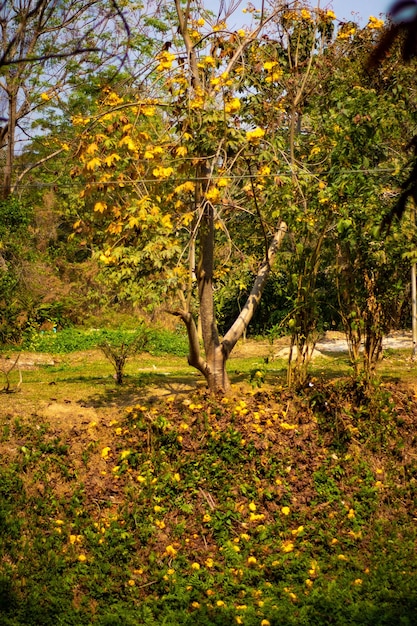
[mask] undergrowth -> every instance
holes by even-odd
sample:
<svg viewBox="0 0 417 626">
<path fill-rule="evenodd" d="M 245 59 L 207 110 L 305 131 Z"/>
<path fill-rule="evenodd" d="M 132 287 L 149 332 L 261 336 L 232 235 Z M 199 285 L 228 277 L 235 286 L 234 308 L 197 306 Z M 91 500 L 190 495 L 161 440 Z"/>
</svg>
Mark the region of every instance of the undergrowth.
<svg viewBox="0 0 417 626">
<path fill-rule="evenodd" d="M 417 606 L 416 512 L 417 446 L 415 401 L 406 389 L 381 387 L 371 393 L 343 380 L 339 385 L 314 383 L 304 395 L 294 395 L 282 389 L 217 400 L 203 395 L 152 404 L 139 403 L 128 408 L 120 420 L 99 420 L 77 426 L 76 431 L 41 422 L 35 414 L 30 420 L 2 417 L 0 433 L 0 621 L 3 626 L 95 625 L 102 626 L 157 625 L 246 626 L 350 624 L 365 625 L 414 625 Z"/>
</svg>

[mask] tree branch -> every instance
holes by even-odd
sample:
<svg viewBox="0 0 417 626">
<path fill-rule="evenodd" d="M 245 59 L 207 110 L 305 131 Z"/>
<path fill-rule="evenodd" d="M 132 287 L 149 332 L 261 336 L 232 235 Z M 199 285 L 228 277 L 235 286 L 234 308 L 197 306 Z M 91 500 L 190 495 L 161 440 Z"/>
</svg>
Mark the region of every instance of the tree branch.
<svg viewBox="0 0 417 626">
<path fill-rule="evenodd" d="M 222 342 L 223 352 L 228 356 L 237 342 L 240 338 L 250 322 L 260 301 L 265 285 L 270 274 L 271 267 L 287 231 L 287 225 L 282 220 L 279 226 L 268 249 L 268 253 L 261 266 L 255 279 L 253 287 L 245 304 L 237 319 L 225 335 Z"/>
</svg>

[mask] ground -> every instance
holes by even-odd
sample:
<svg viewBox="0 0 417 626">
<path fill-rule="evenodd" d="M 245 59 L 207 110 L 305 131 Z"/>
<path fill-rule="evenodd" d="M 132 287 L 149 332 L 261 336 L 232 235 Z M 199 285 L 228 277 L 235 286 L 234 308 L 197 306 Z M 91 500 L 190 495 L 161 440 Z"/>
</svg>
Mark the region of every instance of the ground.
<svg viewBox="0 0 417 626">
<path fill-rule="evenodd" d="M 230 365 L 233 393 L 224 399 L 209 396 L 183 358 L 140 356 L 129 365 L 125 386 L 116 386 L 111 367 L 97 350 L 60 356 L 22 354 L 22 384 L 17 376 L 11 381 L 13 393 L 2 393 L 0 416 L 0 528 L 4 540 L 0 545 L 0 622 L 6 626 L 91 626 L 152 625 L 251 626 L 354 625 L 379 626 L 414 623 L 417 567 L 415 561 L 417 503 L 414 492 L 417 473 L 417 403 L 409 382 L 416 374 L 408 352 L 387 350 L 378 384 L 370 390 L 351 379 L 345 353 L 317 356 L 306 388 L 297 395 L 285 388 L 285 361 L 276 356 L 268 343 L 248 342 L 238 346 Z"/>
</svg>

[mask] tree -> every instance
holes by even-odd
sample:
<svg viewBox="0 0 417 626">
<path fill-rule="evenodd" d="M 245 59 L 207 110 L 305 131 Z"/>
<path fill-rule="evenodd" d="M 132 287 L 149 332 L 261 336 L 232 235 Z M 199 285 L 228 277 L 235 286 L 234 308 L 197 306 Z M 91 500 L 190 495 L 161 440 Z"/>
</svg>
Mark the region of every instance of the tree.
<svg viewBox="0 0 417 626">
<path fill-rule="evenodd" d="M 150 35 L 155 35 L 161 23 L 150 14 L 144 20 L 141 8 L 130 11 L 127 17 L 115 0 L 91 0 L 87 2 L 79 0 L 2 0 L 0 4 L 0 101 L 4 113 L 0 122 L 0 148 L 4 155 L 2 197 L 6 198 L 14 189 L 16 182 L 22 178 L 13 175 L 16 153 L 22 151 L 17 147 L 31 138 L 31 128 L 35 122 L 39 132 L 45 133 L 45 127 L 51 127 L 51 119 L 57 121 L 66 110 L 71 90 L 89 81 L 88 90 L 105 77 L 108 82 L 116 76 L 121 68 L 130 68 L 130 64 L 150 45 L 151 38 L 145 35 L 151 29 Z M 59 154 L 65 146 L 66 138 L 62 139 L 61 144 L 30 165 L 24 173 Z M 39 120 L 43 117 L 44 127 L 39 130 Z"/>
<path fill-rule="evenodd" d="M 323 126 L 327 156 L 322 164 L 327 202 L 333 207 L 333 226 L 329 230 L 326 254 L 327 274 L 333 278 L 337 288 L 339 313 L 345 329 L 356 375 L 364 370 L 367 381 L 373 374 L 376 362 L 381 355 L 383 336 L 399 323 L 407 291 L 408 271 L 403 252 L 409 249 L 410 223 L 404 228 L 397 225 L 389 235 L 381 226 L 392 198 L 396 195 L 395 172 L 405 166 L 404 141 L 415 115 L 412 92 L 401 88 L 403 69 L 398 64 L 398 58 L 395 54 L 387 61 L 379 73 L 370 75 L 364 71 L 369 56 L 376 45 L 384 25 L 382 21 L 372 17 L 363 29 L 353 26 L 344 41 L 349 38 L 351 43 L 324 86 L 327 97 L 325 110 L 317 101 L 311 103 Z M 364 341 L 364 357 L 362 362 L 359 352 Z"/>
<path fill-rule="evenodd" d="M 76 227 L 98 234 L 104 247 L 100 257 L 109 267 L 114 265 L 121 279 L 158 278 L 167 295 L 175 292 L 181 306 L 170 305 L 171 312 L 180 317 L 186 326 L 190 344 L 189 363 L 204 375 L 211 390 L 227 391 L 229 384 L 225 364 L 234 346 L 247 327 L 258 304 L 287 229 L 283 215 L 288 215 L 295 227 L 308 215 L 313 227 L 313 210 L 308 208 L 303 188 L 317 178 L 313 175 L 301 185 L 295 170 L 299 165 L 295 155 L 297 125 L 307 85 L 313 89 L 312 72 L 317 54 L 331 35 L 332 12 L 318 11 L 313 20 L 309 11 L 299 7 L 292 14 L 280 2 L 268 16 L 259 15 L 259 24 L 254 30 L 229 32 L 223 20 L 211 21 L 208 14 L 196 13 L 188 3 L 185 7 L 176 2 L 177 23 L 172 30 L 178 34 L 158 55 L 154 75 L 154 91 L 145 98 L 132 98 L 130 93 L 108 93 L 103 100 L 104 110 L 93 120 L 77 120 L 82 130 L 79 156 L 83 164 L 73 172 L 84 179 L 86 202 L 93 210 L 93 221 L 88 219 L 88 210 L 76 223 Z M 219 337 L 215 314 L 214 289 L 219 280 L 243 266 L 251 270 L 253 281 L 247 302 L 223 337 Z M 269 33 L 262 41 L 259 36 L 267 24 L 282 36 L 282 41 L 269 42 Z M 272 171 L 283 163 L 289 171 L 283 179 Z M 205 356 L 200 351 L 197 317 L 200 322 Z M 256 77 L 262 75 L 262 91 Z M 288 197 L 295 198 L 288 210 Z M 306 25 L 309 35 L 302 36 Z M 254 107 L 256 96 L 261 103 Z"/>
</svg>

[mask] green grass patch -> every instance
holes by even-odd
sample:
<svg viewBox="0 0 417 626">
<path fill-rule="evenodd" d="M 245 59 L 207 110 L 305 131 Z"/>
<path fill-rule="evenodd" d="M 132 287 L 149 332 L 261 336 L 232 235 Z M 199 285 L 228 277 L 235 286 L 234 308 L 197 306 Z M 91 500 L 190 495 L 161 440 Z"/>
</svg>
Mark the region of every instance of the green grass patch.
<svg viewBox="0 0 417 626">
<path fill-rule="evenodd" d="M 129 329 L 95 329 L 73 328 L 65 328 L 55 333 L 51 331 L 45 332 L 31 332 L 22 344 L 22 350 L 32 351 L 41 353 L 66 354 L 77 351 L 84 351 L 96 349 L 106 342 L 116 345 L 131 341 L 135 334 L 135 330 Z M 148 338 L 147 351 L 153 355 L 169 354 L 176 356 L 186 356 L 188 352 L 187 337 L 182 333 L 153 328 L 148 330 Z"/>
</svg>

